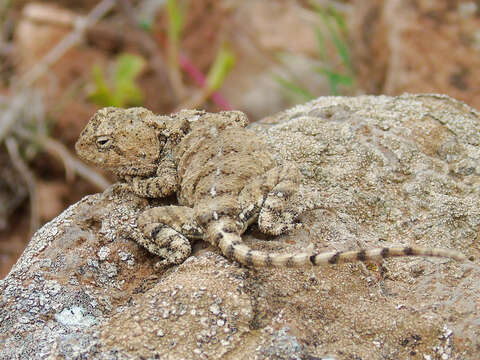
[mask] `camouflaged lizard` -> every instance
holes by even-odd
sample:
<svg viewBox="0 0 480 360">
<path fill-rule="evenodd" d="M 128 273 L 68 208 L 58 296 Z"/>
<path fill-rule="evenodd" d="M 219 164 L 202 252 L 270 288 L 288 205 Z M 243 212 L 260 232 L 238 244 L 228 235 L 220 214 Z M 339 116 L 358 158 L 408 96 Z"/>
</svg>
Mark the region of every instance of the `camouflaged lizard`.
<svg viewBox="0 0 480 360">
<path fill-rule="evenodd" d="M 202 239 L 219 248 L 226 257 L 252 267 L 277 266 L 297 267 L 302 266 L 373 260 L 397 256 L 434 256 L 465 260 L 465 256 L 455 251 L 411 246 L 398 246 L 364 250 L 316 253 L 276 254 L 253 250 L 243 243 L 241 236 L 250 224 L 256 222 L 261 232 L 272 235 L 278 235 L 299 227 L 297 220 L 303 209 L 293 205 L 292 199 L 297 190 L 301 176 L 295 165 L 277 165 L 269 151 L 256 134 L 246 128 L 248 121 L 243 112 L 231 111 L 216 113 L 186 110 L 167 116 L 156 115 L 144 108 L 121 109 L 109 107 L 98 110 L 82 132 L 76 146 L 77 153 L 83 159 L 115 173 L 121 181 L 120 186 L 144 198 L 160 198 L 175 194 L 178 200 L 178 206 L 161 206 L 146 210 L 138 215 L 138 225 L 144 236 L 135 240 L 161 259 L 160 266 L 181 263 L 191 254 L 191 239 Z"/>
</svg>

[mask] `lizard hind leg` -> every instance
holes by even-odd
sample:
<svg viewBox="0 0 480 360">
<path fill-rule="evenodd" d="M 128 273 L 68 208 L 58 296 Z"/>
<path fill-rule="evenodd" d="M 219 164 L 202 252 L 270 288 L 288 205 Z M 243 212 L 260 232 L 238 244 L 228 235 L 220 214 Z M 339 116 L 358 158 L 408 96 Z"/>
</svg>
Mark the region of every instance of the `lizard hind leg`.
<svg viewBox="0 0 480 360">
<path fill-rule="evenodd" d="M 170 265 L 182 263 L 191 253 L 191 244 L 189 239 L 197 238 L 201 238 L 203 234 L 202 230 L 196 223 L 193 216 L 193 209 L 182 206 L 164 206 L 149 209 L 141 213 L 138 217 L 137 221 L 140 229 L 144 236 L 142 239 L 138 239 L 139 243 L 152 253 L 156 254 L 163 259 L 156 264 L 156 268 L 162 268 Z"/>
<path fill-rule="evenodd" d="M 270 189 L 266 195 L 259 211 L 258 223 L 260 230 L 264 233 L 272 235 L 278 235 L 289 231 L 298 228 L 297 218 L 300 215 L 292 200 L 297 192 L 299 179 L 301 178 L 301 174 L 296 166 L 287 164 L 276 167 L 272 169 L 265 174 L 265 182 Z"/>
</svg>

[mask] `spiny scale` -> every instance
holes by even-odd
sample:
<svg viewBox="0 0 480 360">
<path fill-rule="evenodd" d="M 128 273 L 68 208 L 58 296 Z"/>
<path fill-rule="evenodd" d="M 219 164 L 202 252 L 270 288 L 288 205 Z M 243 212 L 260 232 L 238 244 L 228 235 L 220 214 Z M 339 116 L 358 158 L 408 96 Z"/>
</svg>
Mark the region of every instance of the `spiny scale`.
<svg viewBox="0 0 480 360">
<path fill-rule="evenodd" d="M 459 261 L 466 261 L 467 257 L 459 252 L 451 250 L 435 248 L 430 248 L 415 246 L 398 246 L 348 251 L 326 252 L 314 254 L 310 253 L 285 254 L 271 253 L 254 250 L 243 243 L 241 237 L 237 234 L 225 231 L 222 222 L 215 222 L 209 227 L 211 236 L 206 239 L 213 239 L 213 244 L 221 249 L 224 255 L 250 267 L 299 267 L 337 264 L 351 262 L 377 261 L 385 258 L 396 257 L 417 256 L 450 258 Z"/>
</svg>

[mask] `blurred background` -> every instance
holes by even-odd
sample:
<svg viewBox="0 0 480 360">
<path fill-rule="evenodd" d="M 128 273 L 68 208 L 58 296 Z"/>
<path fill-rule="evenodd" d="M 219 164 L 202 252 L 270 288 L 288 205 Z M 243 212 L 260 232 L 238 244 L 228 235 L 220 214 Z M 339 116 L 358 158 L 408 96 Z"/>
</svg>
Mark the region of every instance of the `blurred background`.
<svg viewBox="0 0 480 360">
<path fill-rule="evenodd" d="M 4 277 L 23 250 L 35 230 L 85 195 L 105 189 L 114 179 L 84 164 L 75 157 L 73 146 L 80 132 L 96 109 L 106 106 L 144 106 L 157 113 L 170 113 L 183 108 L 201 108 L 211 111 L 238 109 L 244 111 L 254 121 L 320 96 L 374 94 L 397 95 L 406 92 L 434 92 L 447 94 L 480 109 L 480 1 L 430 0 L 261 0 L 76 0 L 50 1 L 2 0 L 0 4 L 0 278 Z"/>
</svg>

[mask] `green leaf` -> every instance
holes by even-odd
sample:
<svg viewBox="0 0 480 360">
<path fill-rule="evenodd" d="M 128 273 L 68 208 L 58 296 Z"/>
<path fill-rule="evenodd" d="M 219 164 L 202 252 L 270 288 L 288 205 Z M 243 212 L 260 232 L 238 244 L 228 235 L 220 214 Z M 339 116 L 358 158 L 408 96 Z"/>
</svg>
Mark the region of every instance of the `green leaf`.
<svg viewBox="0 0 480 360">
<path fill-rule="evenodd" d="M 317 68 L 317 71 L 325 76 L 330 79 L 333 79 L 336 83 L 344 85 L 353 85 L 353 77 L 349 75 L 346 75 L 336 72 L 323 68 Z"/>
<path fill-rule="evenodd" d="M 207 76 L 206 84 L 207 88 L 211 91 L 215 91 L 221 87 L 228 73 L 233 67 L 235 65 L 236 59 L 234 53 L 230 50 L 228 46 L 225 45 L 220 48 L 213 65 L 211 67 Z"/>
<path fill-rule="evenodd" d="M 335 21 L 339 29 L 342 33 L 346 32 L 346 25 L 344 20 L 344 16 L 333 7 L 329 5 L 328 9 L 328 13 L 331 18 Z"/>
<path fill-rule="evenodd" d="M 102 106 L 112 106 L 114 101 L 111 90 L 108 87 L 106 83 L 102 69 L 98 65 L 94 65 L 92 69 L 92 76 L 95 86 L 95 90 L 88 95 L 90 101 Z"/>
<path fill-rule="evenodd" d="M 153 27 L 153 22 L 151 20 L 147 19 L 141 19 L 139 22 L 139 24 L 140 28 L 148 32 L 151 32 Z"/>
<path fill-rule="evenodd" d="M 130 54 L 123 54 L 117 59 L 116 70 L 114 76 L 114 95 L 117 102 L 122 105 L 118 105 L 122 107 L 126 105 L 140 105 L 143 101 L 143 95 L 139 87 L 136 85 L 135 80 L 145 66 L 145 60 L 139 56 Z"/>
<path fill-rule="evenodd" d="M 353 73 L 353 67 L 351 62 L 351 58 L 350 54 L 345 37 L 346 27 L 342 15 L 338 12 L 332 7 L 325 9 L 317 5 L 313 5 L 320 16 L 328 31 L 329 35 L 344 66 L 348 68 L 351 73 Z"/>
<path fill-rule="evenodd" d="M 145 66 L 145 60 L 139 56 L 131 54 L 122 54 L 116 59 L 115 66 L 115 70 L 112 81 L 111 86 L 108 86 L 102 71 L 96 64 L 93 68 L 92 75 L 96 89 L 89 95 L 90 100 L 102 106 L 112 106 L 121 107 L 137 105 L 141 105 L 143 101 L 143 94 L 141 90 L 137 85 L 135 81 Z"/>
<path fill-rule="evenodd" d="M 130 54 L 122 54 L 117 58 L 116 63 L 116 69 L 114 77 L 115 84 L 131 83 L 140 73 L 145 65 L 145 60 L 141 57 L 136 55 Z"/>
<path fill-rule="evenodd" d="M 342 61 L 342 62 L 349 70 L 353 68 L 351 63 L 350 54 L 346 42 L 341 39 L 336 31 L 330 26 L 328 26 L 328 27 L 332 41 L 337 50 L 338 53 Z"/>
<path fill-rule="evenodd" d="M 167 13 L 169 21 L 168 24 L 168 32 L 169 40 L 174 43 L 178 44 L 183 26 L 184 22 L 184 19 L 182 11 L 177 0 L 167 0 Z"/>
<path fill-rule="evenodd" d="M 307 89 L 300 86 L 280 76 L 276 75 L 275 74 L 274 78 L 279 84 L 288 90 L 298 95 L 307 101 L 314 99 L 314 97 Z"/>
<path fill-rule="evenodd" d="M 335 95 L 339 94 L 338 88 L 340 85 L 353 86 L 355 81 L 354 75 L 354 71 L 348 46 L 348 40 L 344 17 L 341 12 L 336 11 L 334 7 L 327 7 L 321 6 L 318 2 L 311 0 L 309 3 L 315 10 L 319 17 L 321 23 L 321 27 L 315 27 L 319 58 L 325 66 L 314 70 L 326 78 L 330 88 L 330 92 Z M 276 81 L 291 92 L 301 96 L 308 101 L 314 97 L 300 84 L 277 77 Z"/>
<path fill-rule="evenodd" d="M 315 32 L 317 40 L 317 45 L 320 59 L 325 62 L 327 58 L 326 51 L 326 40 L 324 35 L 322 31 L 319 27 L 315 27 Z"/>
<path fill-rule="evenodd" d="M 328 79 L 331 91 L 333 95 L 339 95 L 338 89 L 338 85 L 352 86 L 354 82 L 353 77 L 349 75 L 345 75 L 340 73 L 335 72 L 325 68 L 317 68 L 316 71 L 322 74 Z"/>
<path fill-rule="evenodd" d="M 129 54 L 124 54 L 119 57 L 116 62 L 114 77 L 114 82 L 118 91 L 131 87 L 134 83 L 135 78 L 139 75 L 141 71 L 145 64 L 145 61 L 140 57 L 135 55 Z"/>
</svg>

